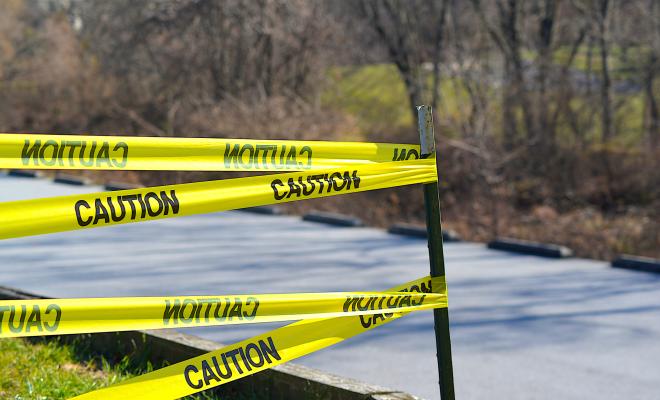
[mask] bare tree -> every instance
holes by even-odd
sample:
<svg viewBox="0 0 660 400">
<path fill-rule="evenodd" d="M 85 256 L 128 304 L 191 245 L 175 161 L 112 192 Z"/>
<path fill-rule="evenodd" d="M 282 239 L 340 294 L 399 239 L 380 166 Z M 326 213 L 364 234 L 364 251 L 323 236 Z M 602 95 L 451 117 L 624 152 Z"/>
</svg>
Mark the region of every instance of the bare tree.
<svg viewBox="0 0 660 400">
<path fill-rule="evenodd" d="M 644 47 L 648 47 L 648 54 L 644 63 L 643 70 L 643 83 L 645 101 L 646 125 L 648 140 L 651 148 L 657 150 L 660 146 L 660 101 L 657 97 L 656 90 L 657 85 L 656 81 L 660 73 L 660 1 L 656 0 L 648 0 L 648 6 L 645 10 L 647 26 L 647 40 Z"/>
<path fill-rule="evenodd" d="M 172 127 L 182 114 L 201 107 L 259 101 L 280 96 L 295 102 L 314 102 L 323 70 L 320 66 L 324 56 L 321 51 L 331 28 L 324 17 L 322 4 L 303 1 L 257 0 L 246 3 L 241 1 L 185 0 L 174 2 L 154 0 L 133 1 L 119 0 L 114 2 L 98 1 L 84 1 L 79 4 L 84 23 L 83 37 L 95 44 L 94 49 L 109 76 L 120 76 L 122 96 L 116 109 L 144 128 L 149 126 L 152 133 L 173 132 Z"/>
<path fill-rule="evenodd" d="M 609 54 L 607 22 L 609 9 L 609 0 L 597 0 L 595 7 L 595 17 L 598 30 L 598 41 L 600 54 L 601 72 L 601 92 L 602 124 L 602 141 L 605 142 L 609 141 L 613 135 L 612 110 L 611 87 L 611 81 L 609 67 Z"/>
<path fill-rule="evenodd" d="M 440 68 L 443 46 L 443 34 L 448 6 L 448 0 L 428 1 L 420 0 L 359 0 L 357 10 L 360 16 L 378 36 L 382 45 L 386 48 L 390 59 L 396 66 L 406 87 L 410 109 L 414 120 L 417 115 L 416 106 L 428 100 L 436 111 L 439 99 Z M 430 85 L 423 68 L 425 63 L 431 63 L 432 75 Z M 424 96 L 430 92 L 430 96 Z"/>
<path fill-rule="evenodd" d="M 3 131 L 83 131 L 91 120 L 104 120 L 103 101 L 109 90 L 107 83 L 99 78 L 99 69 L 80 42 L 66 14 L 60 10 L 52 12 L 29 0 L 17 0 L 0 3 L 0 111 L 0 125 Z"/>
</svg>

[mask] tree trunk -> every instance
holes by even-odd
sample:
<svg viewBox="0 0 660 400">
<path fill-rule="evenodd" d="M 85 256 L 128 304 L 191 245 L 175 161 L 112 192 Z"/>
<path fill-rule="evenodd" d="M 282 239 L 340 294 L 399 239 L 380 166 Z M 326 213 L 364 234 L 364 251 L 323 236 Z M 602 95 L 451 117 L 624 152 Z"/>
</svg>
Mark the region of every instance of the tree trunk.
<svg viewBox="0 0 660 400">
<path fill-rule="evenodd" d="M 405 85 L 409 103 L 409 107 L 412 113 L 412 122 L 416 121 L 417 117 L 417 106 L 422 105 L 423 101 L 422 94 L 424 89 L 419 85 L 420 80 L 418 78 L 419 71 L 414 72 L 412 68 L 397 63 L 397 67 Z"/>
<path fill-rule="evenodd" d="M 650 52 L 647 65 L 647 72 L 644 87 L 646 107 L 648 115 L 647 132 L 650 148 L 653 150 L 660 148 L 660 113 L 658 101 L 654 92 L 656 79 L 660 70 L 660 19 L 660 3 L 656 0 L 651 0 L 649 5 L 652 27 Z"/>
<path fill-rule="evenodd" d="M 543 151 L 553 148 L 555 143 L 555 137 L 554 130 L 550 122 L 550 106 L 552 102 L 548 93 L 548 82 L 550 70 L 552 63 L 552 48 L 557 2 L 554 0 L 546 0 L 544 3 L 544 13 L 539 24 L 538 57 L 537 65 L 538 71 L 537 79 L 538 91 L 535 107 L 537 115 L 538 132 L 534 133 L 539 136 L 539 145 Z"/>
<path fill-rule="evenodd" d="M 602 142 L 606 143 L 613 137 L 612 120 L 611 82 L 610 78 L 608 60 L 609 55 L 606 37 L 607 32 L 606 25 L 606 21 L 608 14 L 608 10 L 609 0 L 601 0 L 598 20 L 600 56 L 601 66 L 601 83 L 600 87 L 601 97 L 601 104 L 602 138 Z"/>
<path fill-rule="evenodd" d="M 655 80 L 659 66 L 658 58 L 656 54 L 651 54 L 647 69 L 647 74 L 644 86 L 645 99 L 647 114 L 647 131 L 650 148 L 655 149 L 660 145 L 660 112 L 658 102 L 654 94 L 654 86 Z"/>
</svg>

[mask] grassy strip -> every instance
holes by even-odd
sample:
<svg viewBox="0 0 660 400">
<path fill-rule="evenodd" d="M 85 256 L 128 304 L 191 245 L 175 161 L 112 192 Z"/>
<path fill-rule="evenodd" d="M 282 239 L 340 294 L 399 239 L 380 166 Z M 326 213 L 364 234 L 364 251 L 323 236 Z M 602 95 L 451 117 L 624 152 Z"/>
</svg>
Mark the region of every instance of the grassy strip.
<svg viewBox="0 0 660 400">
<path fill-rule="evenodd" d="M 61 345 L 51 341 L 33 343 L 23 339 L 0 339 L 0 398 L 17 400 L 30 399 L 40 400 L 53 399 L 64 399 L 119 382 L 131 376 L 127 371 L 123 371 L 121 365 L 111 366 L 104 362 L 99 369 L 94 361 L 83 362 L 79 359 L 71 346 Z"/>
<path fill-rule="evenodd" d="M 20 338 L 16 339 L 0 339 L 0 399 L 27 400 L 45 400 L 66 399 L 111 385 L 154 369 L 151 363 L 139 361 L 126 355 L 115 363 L 110 363 L 104 358 L 85 349 L 84 342 L 69 344 L 56 340 L 28 340 Z M 186 397 L 182 400 L 216 400 L 220 398 L 227 400 L 263 400 L 265 397 L 250 390 L 239 392 L 232 390 L 223 393 L 221 390 L 209 391 Z"/>
</svg>

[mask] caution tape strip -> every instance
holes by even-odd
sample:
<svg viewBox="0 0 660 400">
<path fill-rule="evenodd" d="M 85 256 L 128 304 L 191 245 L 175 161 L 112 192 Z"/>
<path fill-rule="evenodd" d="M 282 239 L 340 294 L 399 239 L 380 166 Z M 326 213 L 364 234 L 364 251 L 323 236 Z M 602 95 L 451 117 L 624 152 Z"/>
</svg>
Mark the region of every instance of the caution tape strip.
<svg viewBox="0 0 660 400">
<path fill-rule="evenodd" d="M 144 170 L 213 171 L 246 170 L 258 171 L 311 170 L 333 168 L 346 165 L 359 165 L 420 158 L 420 146 L 405 144 L 312 141 L 226 139 L 98 136 L 23 134 L 6 134 L 0 134 L 0 168 L 19 169 L 83 169 L 106 170 Z"/>
<path fill-rule="evenodd" d="M 424 283 L 419 287 L 412 288 L 409 293 L 391 292 L 341 292 L 319 293 L 233 295 L 211 296 L 157 297 L 95 298 L 0 301 L 0 338 L 105 332 L 148 329 L 181 328 L 299 320 L 413 311 L 443 307 L 447 305 L 445 294 L 431 293 Z M 431 284 L 437 288 L 442 287 L 438 280 Z"/>
<path fill-rule="evenodd" d="M 106 400 L 122 400 L 128 398 L 151 399 L 176 399 L 224 384 L 281 364 L 338 343 L 344 340 L 399 318 L 408 313 L 402 312 L 387 314 L 378 314 L 367 316 L 315 319 L 299 321 L 269 332 L 222 348 L 194 358 L 133 378 L 112 386 L 75 397 L 75 400 L 97 399 Z M 388 290 L 386 292 L 404 291 L 411 292 L 425 287 L 432 292 L 446 294 L 445 278 L 432 279 L 425 277 Z"/>
<path fill-rule="evenodd" d="M 437 181 L 435 159 L 421 159 L 307 172 L 298 172 L 145 188 L 0 203 L 0 239 L 11 238 L 129 223 L 273 204 L 421 183 Z"/>
</svg>

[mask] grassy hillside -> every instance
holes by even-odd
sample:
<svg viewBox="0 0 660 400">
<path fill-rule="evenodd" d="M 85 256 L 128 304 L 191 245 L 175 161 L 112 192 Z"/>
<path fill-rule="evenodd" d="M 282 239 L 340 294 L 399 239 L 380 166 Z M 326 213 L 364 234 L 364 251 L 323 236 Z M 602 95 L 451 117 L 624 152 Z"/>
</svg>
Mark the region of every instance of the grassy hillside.
<svg viewBox="0 0 660 400">
<path fill-rule="evenodd" d="M 322 105 L 348 114 L 355 119 L 359 129 L 366 134 L 385 129 L 398 130 L 414 127 L 414 122 L 408 107 L 409 102 L 404 84 L 395 66 L 391 64 L 374 64 L 370 65 L 347 67 L 334 67 L 329 69 L 325 89 L 321 97 Z M 617 135 L 612 142 L 613 146 L 633 147 L 639 144 L 644 137 L 643 115 L 644 101 L 641 92 L 621 93 L 614 92 L 613 101 L 615 112 L 615 128 Z M 438 112 L 440 116 L 444 135 L 455 137 L 457 128 L 467 118 L 470 105 L 465 89 L 459 79 L 443 78 L 440 85 L 440 106 Z M 601 131 L 599 117 L 592 114 L 593 101 L 582 97 L 578 94 L 569 101 L 581 125 L 580 134 L 584 141 L 580 144 L 599 143 L 599 135 Z M 573 121 L 567 121 L 560 118 L 558 122 L 558 137 L 562 144 L 568 146 L 575 145 L 575 136 L 570 125 Z M 497 134 L 500 124 L 500 98 L 496 96 L 494 91 L 488 95 L 489 100 L 491 127 Z M 630 78 L 626 72 L 630 67 L 619 61 L 612 63 L 614 81 Z M 576 58 L 574 71 L 586 72 L 586 49 L 582 49 Z M 567 56 L 563 50 L 556 53 L 556 60 L 559 66 Z M 600 72 L 595 62 L 591 69 L 596 73 Z M 558 104 L 548 104 L 552 111 Z M 591 90 L 598 91 L 597 81 Z M 533 57 L 528 53 L 526 58 Z M 429 92 L 425 98 L 431 97 Z"/>
<path fill-rule="evenodd" d="M 333 67 L 328 72 L 326 89 L 321 99 L 323 105 L 343 111 L 357 118 L 360 128 L 369 129 L 374 126 L 382 125 L 394 127 L 409 126 L 413 123 L 408 107 L 405 87 L 394 65 L 388 64 L 377 64 L 368 66 L 348 67 Z"/>
</svg>

